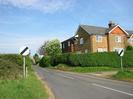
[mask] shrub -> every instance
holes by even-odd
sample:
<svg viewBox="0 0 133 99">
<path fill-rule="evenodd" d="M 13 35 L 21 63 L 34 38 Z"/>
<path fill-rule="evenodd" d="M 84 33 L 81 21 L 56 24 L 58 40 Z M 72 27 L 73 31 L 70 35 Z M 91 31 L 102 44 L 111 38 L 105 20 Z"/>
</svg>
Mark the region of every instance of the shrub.
<svg viewBox="0 0 133 99">
<path fill-rule="evenodd" d="M 14 79 L 18 78 L 22 76 L 22 67 L 18 66 L 18 64 L 16 64 L 10 61 L 6 61 L 1 59 L 0 62 L 0 79 Z"/>
<path fill-rule="evenodd" d="M 61 63 L 73 66 L 105 66 L 116 67 L 120 67 L 120 56 L 118 56 L 116 52 L 103 52 L 99 53 L 94 53 L 80 54 L 76 54 L 72 53 L 59 55 L 57 57 L 56 56 L 54 60 L 56 64 L 53 65 L 56 65 L 58 64 Z M 126 67 L 133 67 L 133 51 L 126 51 L 123 57 L 123 65 Z"/>
<path fill-rule="evenodd" d="M 126 80 L 132 80 L 133 78 L 133 72 L 131 71 L 118 71 L 117 74 L 116 73 L 113 77 L 117 79 Z"/>
<path fill-rule="evenodd" d="M 127 46 L 126 50 L 129 51 L 133 51 L 133 47 L 131 46 Z"/>
<path fill-rule="evenodd" d="M 40 60 L 39 65 L 39 66 L 43 67 L 47 67 L 51 66 L 51 58 L 49 56 L 45 56 Z"/>
<path fill-rule="evenodd" d="M 126 67 L 133 67 L 133 51 L 126 51 L 123 57 L 123 65 Z"/>
<path fill-rule="evenodd" d="M 10 79 L 8 78 L 13 79 L 20 77 L 21 76 L 22 76 L 23 67 L 22 69 L 23 63 L 22 56 L 21 55 L 13 54 L 0 54 L 0 79 Z M 26 58 L 26 66 L 29 68 L 27 69 L 31 69 L 31 60 L 28 55 Z"/>
</svg>

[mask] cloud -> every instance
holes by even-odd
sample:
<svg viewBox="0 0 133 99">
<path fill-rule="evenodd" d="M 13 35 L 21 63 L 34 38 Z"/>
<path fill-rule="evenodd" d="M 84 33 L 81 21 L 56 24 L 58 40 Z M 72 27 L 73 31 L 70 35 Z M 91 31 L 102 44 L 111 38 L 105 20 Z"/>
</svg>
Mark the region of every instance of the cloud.
<svg viewBox="0 0 133 99">
<path fill-rule="evenodd" d="M 69 8 L 73 5 L 74 1 L 75 0 L 0 0 L 0 4 L 9 6 L 9 5 L 14 7 L 21 8 L 29 9 L 38 10 L 48 13 L 51 13 L 56 11 L 68 9 Z"/>
</svg>

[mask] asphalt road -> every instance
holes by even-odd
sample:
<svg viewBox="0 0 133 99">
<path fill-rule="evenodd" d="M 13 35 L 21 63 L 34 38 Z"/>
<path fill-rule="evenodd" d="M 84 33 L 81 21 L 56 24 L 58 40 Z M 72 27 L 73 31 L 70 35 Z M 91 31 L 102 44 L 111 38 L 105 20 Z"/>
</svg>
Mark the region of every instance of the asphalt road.
<svg viewBox="0 0 133 99">
<path fill-rule="evenodd" d="M 131 83 L 119 81 L 112 80 L 101 78 L 96 77 L 88 74 L 84 74 L 72 73 L 60 71 L 48 69 L 46 69 L 36 66 L 34 66 L 34 69 L 41 78 L 47 82 L 49 87 L 50 87 L 54 94 L 56 98 L 57 99 L 133 99 L 133 83 Z"/>
</svg>

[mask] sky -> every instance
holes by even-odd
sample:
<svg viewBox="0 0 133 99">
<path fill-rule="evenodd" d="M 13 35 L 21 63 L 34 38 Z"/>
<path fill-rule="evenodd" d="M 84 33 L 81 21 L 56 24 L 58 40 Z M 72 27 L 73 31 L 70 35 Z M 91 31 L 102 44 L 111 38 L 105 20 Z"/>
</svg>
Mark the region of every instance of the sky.
<svg viewBox="0 0 133 99">
<path fill-rule="evenodd" d="M 45 41 L 54 39 L 58 39 L 62 41 L 74 35 L 77 29 L 80 24 L 84 24 L 98 26 L 107 27 L 109 21 L 113 20 L 115 22 L 125 29 L 128 30 L 133 30 L 133 8 L 132 3 L 133 5 L 133 0 L 0 0 L 0 53 L 19 53 L 19 48 L 23 46 L 28 46 L 30 49 L 32 54 L 36 53 L 38 49 L 43 43 Z"/>
</svg>

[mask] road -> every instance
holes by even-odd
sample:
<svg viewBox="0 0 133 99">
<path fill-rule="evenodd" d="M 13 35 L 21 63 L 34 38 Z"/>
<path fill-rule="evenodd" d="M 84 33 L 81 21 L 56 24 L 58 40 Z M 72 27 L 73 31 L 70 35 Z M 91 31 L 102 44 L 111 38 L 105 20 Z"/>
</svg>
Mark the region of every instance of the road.
<svg viewBox="0 0 133 99">
<path fill-rule="evenodd" d="M 50 87 L 54 94 L 56 98 L 57 99 L 133 99 L 133 83 L 124 82 L 101 78 L 96 77 L 89 74 L 84 74 L 72 73 L 60 71 L 48 69 L 46 69 L 36 66 L 34 66 L 34 69 L 41 78 L 47 82 L 49 87 Z"/>
</svg>

